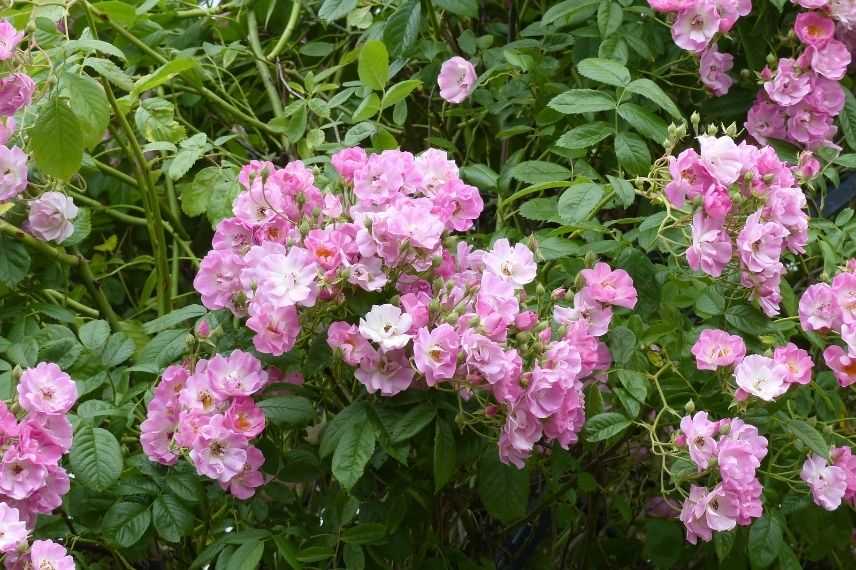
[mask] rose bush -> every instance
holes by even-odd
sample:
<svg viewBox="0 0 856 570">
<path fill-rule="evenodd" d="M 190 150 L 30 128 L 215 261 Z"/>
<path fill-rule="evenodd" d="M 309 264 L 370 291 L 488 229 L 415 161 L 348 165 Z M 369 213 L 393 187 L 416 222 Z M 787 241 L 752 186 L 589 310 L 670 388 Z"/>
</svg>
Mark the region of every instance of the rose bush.
<svg viewBox="0 0 856 570">
<path fill-rule="evenodd" d="M 568 0 L 558 2 L 447 0 L 229 0 L 193 5 L 172 0 L 20 2 L 0 10 L 0 410 L 0 557 L 7 568 L 65 570 L 69 568 L 687 568 L 848 568 L 855 556 L 856 221 L 851 203 L 856 165 L 856 102 L 852 69 L 856 6 L 849 2 Z"/>
</svg>

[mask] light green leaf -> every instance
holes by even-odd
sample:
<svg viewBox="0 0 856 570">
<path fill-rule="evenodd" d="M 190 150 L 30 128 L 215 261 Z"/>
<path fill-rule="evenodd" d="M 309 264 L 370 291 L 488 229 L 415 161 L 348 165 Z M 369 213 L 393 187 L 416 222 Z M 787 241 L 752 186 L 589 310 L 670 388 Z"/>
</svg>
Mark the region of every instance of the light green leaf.
<svg viewBox="0 0 856 570">
<path fill-rule="evenodd" d="M 110 326 L 106 321 L 100 320 L 94 320 L 86 323 L 80 327 L 78 335 L 82 344 L 92 351 L 97 351 L 103 347 L 110 335 Z"/>
<path fill-rule="evenodd" d="M 661 147 L 666 140 L 668 135 L 667 126 L 661 118 L 640 106 L 632 103 L 623 103 L 618 110 L 619 115 L 625 120 L 637 131 L 650 139 Z"/>
<path fill-rule="evenodd" d="M 617 197 L 621 200 L 622 204 L 625 208 L 633 204 L 635 197 L 635 191 L 631 183 L 625 179 L 616 177 L 611 175 L 606 175 Z"/>
<path fill-rule="evenodd" d="M 584 76 L 594 81 L 620 87 L 626 86 L 630 83 L 631 79 L 629 70 L 621 64 L 612 60 L 600 58 L 589 58 L 581 61 L 577 67 L 579 73 Z"/>
<path fill-rule="evenodd" d="M 389 56 L 386 48 L 383 42 L 378 40 L 370 40 L 361 48 L 358 60 L 358 74 L 361 81 L 366 87 L 378 91 L 383 90 L 387 83 L 389 78 Z"/>
<path fill-rule="evenodd" d="M 600 121 L 595 121 L 574 128 L 567 132 L 558 139 L 555 144 L 560 147 L 572 150 L 582 150 L 593 146 L 613 134 L 613 130 L 611 126 L 604 122 Z"/>
<path fill-rule="evenodd" d="M 785 425 L 788 430 L 811 450 L 823 458 L 828 459 L 830 454 L 829 446 L 819 431 L 805 421 L 798 419 L 788 419 Z"/>
<path fill-rule="evenodd" d="M 132 96 L 138 96 L 142 93 L 162 85 L 181 73 L 194 68 L 198 65 L 195 59 L 188 57 L 178 57 L 166 63 L 152 73 L 142 77 L 137 80 L 131 93 Z"/>
<path fill-rule="evenodd" d="M 381 104 L 381 108 L 385 109 L 403 100 L 413 91 L 421 86 L 422 82 L 419 80 L 412 79 L 410 80 L 405 80 L 397 83 L 388 89 L 384 94 Z"/>
<path fill-rule="evenodd" d="M 357 7 L 358 0 L 325 0 L 318 11 L 318 17 L 322 20 L 328 23 L 342 18 L 346 16 Z"/>
<path fill-rule="evenodd" d="M 613 412 L 609 412 L 599 414 L 591 418 L 586 422 L 585 429 L 588 442 L 594 442 L 601 441 L 612 437 L 624 431 L 627 427 L 631 425 L 631 421 L 622 414 Z"/>
<path fill-rule="evenodd" d="M 30 147 L 37 166 L 45 173 L 60 179 L 67 180 L 78 171 L 82 162 L 84 146 L 81 125 L 76 115 L 71 109 L 65 99 L 55 94 L 40 108 L 40 112 L 30 132 Z"/>
<path fill-rule="evenodd" d="M 573 89 L 556 96 L 548 103 L 549 107 L 561 113 L 569 115 L 610 110 L 615 109 L 616 103 L 613 97 L 608 93 L 590 89 Z"/>
<path fill-rule="evenodd" d="M 623 10 L 620 4 L 611 0 L 601 0 L 597 14 L 597 21 L 598 29 L 602 38 L 606 38 L 612 34 L 620 27 L 623 20 Z"/>
<path fill-rule="evenodd" d="M 96 80 L 86 75 L 68 74 L 62 75 L 62 85 L 69 100 L 75 102 L 71 108 L 77 117 L 80 125 L 84 146 L 90 149 L 102 141 L 105 132 L 109 124 L 110 114 L 109 103 L 103 88 Z"/>
<path fill-rule="evenodd" d="M 103 41 L 92 39 L 75 39 L 64 42 L 64 48 L 70 51 L 94 51 L 114 56 L 124 61 L 126 58 L 125 54 L 117 47 L 109 43 Z"/>
<path fill-rule="evenodd" d="M 642 79 L 637 79 L 628 84 L 626 88 L 629 92 L 639 95 L 646 98 L 660 107 L 676 119 L 681 120 L 682 118 L 680 111 L 671 99 L 656 83 L 649 79 L 644 78 Z"/>
<path fill-rule="evenodd" d="M 559 199 L 558 206 L 558 213 L 564 223 L 572 225 L 586 220 L 594 213 L 604 194 L 602 186 L 594 183 L 581 183 L 572 186 L 565 190 Z"/>
<path fill-rule="evenodd" d="M 633 175 L 642 176 L 648 173 L 649 168 L 651 164 L 651 156 L 645 141 L 638 135 L 634 133 L 622 132 L 615 136 L 615 151 L 619 162 L 623 168 Z"/>
<path fill-rule="evenodd" d="M 207 309 L 201 305 L 195 304 L 191 304 L 171 312 L 148 322 L 143 325 L 143 329 L 147 334 L 151 335 L 175 326 L 187 320 L 199 318 L 207 313 Z"/>
<path fill-rule="evenodd" d="M 479 14 L 479 7 L 478 0 L 431 0 L 433 4 L 439 8 L 463 17 L 473 18 L 477 18 Z"/>
</svg>

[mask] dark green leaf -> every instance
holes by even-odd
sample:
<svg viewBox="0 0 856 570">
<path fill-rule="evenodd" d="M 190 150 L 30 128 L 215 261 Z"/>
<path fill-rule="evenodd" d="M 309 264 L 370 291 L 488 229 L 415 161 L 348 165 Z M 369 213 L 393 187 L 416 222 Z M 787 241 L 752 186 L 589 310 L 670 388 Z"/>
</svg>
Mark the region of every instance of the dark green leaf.
<svg viewBox="0 0 856 570">
<path fill-rule="evenodd" d="M 620 63 L 613 60 L 598 58 L 589 58 L 581 61 L 577 67 L 578 71 L 581 75 L 594 81 L 620 87 L 627 86 L 631 81 L 629 70 Z"/>
<path fill-rule="evenodd" d="M 622 167 L 632 174 L 639 176 L 647 174 L 651 163 L 651 156 L 645 141 L 635 133 L 623 132 L 615 136 L 615 150 L 618 160 Z"/>
<path fill-rule="evenodd" d="M 166 541 L 176 543 L 189 534 L 193 526 L 193 515 L 173 494 L 165 493 L 156 498 L 152 507 L 152 520 L 158 535 Z"/>
<path fill-rule="evenodd" d="M 477 486 L 479 495 L 483 504 L 489 513 L 502 522 L 510 522 L 525 515 L 527 510 L 529 491 L 529 473 L 527 469 L 518 469 L 513 466 L 501 463 L 498 456 L 498 450 L 494 447 L 489 447 L 483 454 L 479 462 Z"/>
<path fill-rule="evenodd" d="M 362 476 L 366 466 L 374 451 L 376 440 L 376 433 L 373 424 L 369 421 L 364 421 L 360 423 L 355 423 L 346 431 L 342 435 L 334 452 L 332 462 L 332 471 L 334 476 L 346 490 L 350 490 Z"/>
<path fill-rule="evenodd" d="M 40 108 L 40 112 L 30 132 L 30 148 L 36 164 L 45 174 L 66 180 L 77 172 L 82 162 L 84 146 L 83 135 L 80 123 L 76 115 L 64 99 L 55 94 Z"/>
<path fill-rule="evenodd" d="M 609 412 L 599 414 L 591 418 L 586 422 L 585 429 L 588 442 L 594 442 L 601 441 L 617 435 L 631 425 L 631 421 L 622 414 L 613 412 Z"/>
<path fill-rule="evenodd" d="M 560 165 L 550 162 L 533 160 L 519 163 L 510 169 L 509 175 L 514 178 L 530 184 L 535 184 L 552 181 L 561 180 L 567 180 L 570 176 L 570 170 Z"/>
<path fill-rule="evenodd" d="M 422 21 L 421 4 L 419 0 L 403 0 L 397 9 L 388 19 L 385 26 L 383 35 L 384 43 L 389 46 L 393 56 L 401 56 L 411 48 L 418 37 Z"/>
<path fill-rule="evenodd" d="M 9 287 L 13 287 L 22 281 L 27 275 L 30 269 L 31 259 L 29 254 L 23 245 L 5 236 L 0 235 L 0 283 L 4 284 Z"/>
<path fill-rule="evenodd" d="M 114 435 L 107 430 L 89 425 L 82 425 L 75 434 L 72 448 L 69 456 L 71 467 L 77 481 L 96 491 L 104 491 L 119 479 L 123 465 L 123 460 L 120 446 Z"/>
<path fill-rule="evenodd" d="M 604 139 L 612 135 L 614 131 L 611 126 L 604 122 L 599 121 L 595 121 L 574 128 L 562 135 L 556 142 L 557 146 L 573 150 L 583 150 L 595 145 Z"/>
<path fill-rule="evenodd" d="M 822 457 L 828 459 L 830 452 L 829 446 L 819 431 L 805 421 L 798 419 L 789 419 L 786 423 L 786 428 L 812 451 Z"/>
<path fill-rule="evenodd" d="M 587 220 L 594 212 L 603 197 L 603 190 L 600 185 L 591 183 L 574 184 L 563 192 L 559 200 L 558 205 L 558 212 L 564 223 L 573 224 Z"/>
<path fill-rule="evenodd" d="M 749 556 L 753 569 L 763 569 L 771 566 L 778 556 L 783 544 L 783 531 L 780 522 L 776 517 L 766 514 L 760 518 L 756 519 L 750 528 L 748 550 Z"/>
<path fill-rule="evenodd" d="M 343 531 L 341 537 L 344 543 L 361 545 L 366 544 L 373 544 L 382 541 L 386 534 L 386 529 L 385 525 L 378 523 L 362 523 Z"/>
<path fill-rule="evenodd" d="M 555 96 L 548 104 L 548 106 L 561 113 L 568 115 L 611 110 L 615 109 L 616 103 L 613 97 L 608 93 L 590 89 L 574 89 Z"/>
<path fill-rule="evenodd" d="M 297 396 L 280 396 L 265 399 L 258 402 L 259 407 L 264 411 L 266 417 L 274 424 L 287 424 L 295 426 L 305 425 L 313 420 L 315 415 L 315 411 L 311 401 L 303 397 Z"/>
<path fill-rule="evenodd" d="M 104 513 L 103 526 L 112 536 L 114 541 L 120 546 L 127 548 L 132 546 L 138 542 L 149 528 L 151 521 L 151 513 L 149 507 L 139 503 L 123 501 L 114 504 Z"/>
</svg>

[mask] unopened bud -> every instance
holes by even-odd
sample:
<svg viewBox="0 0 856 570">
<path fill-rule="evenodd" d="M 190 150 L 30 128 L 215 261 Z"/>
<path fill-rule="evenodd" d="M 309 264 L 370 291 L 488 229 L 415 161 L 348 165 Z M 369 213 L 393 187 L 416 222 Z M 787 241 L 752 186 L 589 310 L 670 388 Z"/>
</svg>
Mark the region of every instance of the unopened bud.
<svg viewBox="0 0 856 570">
<path fill-rule="evenodd" d="M 197 337 L 204 339 L 208 338 L 210 335 L 210 327 L 207 321 L 203 319 L 198 322 L 195 329 Z"/>
<path fill-rule="evenodd" d="M 691 115 L 690 120 L 693 127 L 694 132 L 698 134 L 698 129 L 700 121 L 700 116 L 698 112 L 694 111 Z"/>
<path fill-rule="evenodd" d="M 394 296 L 390 298 L 389 303 L 395 306 L 400 307 L 401 301 L 400 296 L 398 295 L 394 295 Z"/>
<path fill-rule="evenodd" d="M 707 134 L 710 136 L 716 136 L 718 132 L 718 127 L 714 124 L 709 124 L 707 128 Z"/>
<path fill-rule="evenodd" d="M 564 288 L 557 288 L 552 291 L 551 295 L 551 299 L 554 301 L 559 301 L 557 300 L 563 299 L 566 291 Z"/>
<path fill-rule="evenodd" d="M 432 268 L 436 268 L 440 266 L 443 262 L 443 260 L 442 256 L 433 256 L 432 259 Z"/>
<path fill-rule="evenodd" d="M 735 138 L 737 135 L 738 128 L 735 122 L 730 123 L 725 129 L 725 134 L 731 138 Z"/>
<path fill-rule="evenodd" d="M 776 55 L 771 53 L 768 53 L 766 60 L 767 65 L 771 67 L 775 67 L 777 63 L 778 59 Z"/>
<path fill-rule="evenodd" d="M 685 404 L 684 408 L 686 413 L 688 414 L 692 414 L 694 413 L 696 408 L 695 407 L 694 401 L 691 399 Z"/>
</svg>

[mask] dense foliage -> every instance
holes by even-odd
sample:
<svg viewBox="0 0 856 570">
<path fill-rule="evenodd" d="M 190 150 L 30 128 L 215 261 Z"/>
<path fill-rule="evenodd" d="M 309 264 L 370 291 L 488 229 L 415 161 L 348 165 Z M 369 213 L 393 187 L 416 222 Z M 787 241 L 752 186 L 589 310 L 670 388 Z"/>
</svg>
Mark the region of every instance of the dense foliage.
<svg viewBox="0 0 856 570">
<path fill-rule="evenodd" d="M 259 568 L 849 568 L 853 566 L 856 495 L 856 218 L 848 204 L 856 195 L 856 107 L 850 50 L 856 43 L 856 4 L 848 0 L 502 0 L 232 0 L 194 5 L 176 0 L 34 0 L 0 10 L 0 393 L 0 555 L 7 568 L 210 568 L 236 570 Z"/>
</svg>

